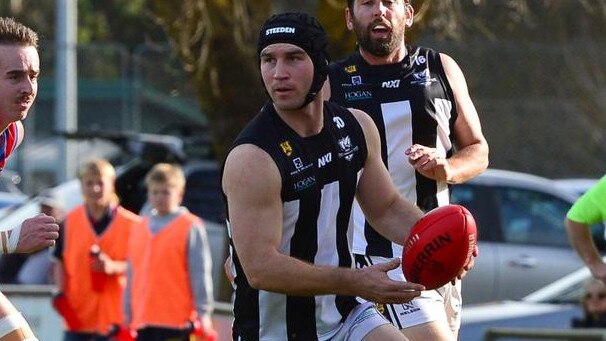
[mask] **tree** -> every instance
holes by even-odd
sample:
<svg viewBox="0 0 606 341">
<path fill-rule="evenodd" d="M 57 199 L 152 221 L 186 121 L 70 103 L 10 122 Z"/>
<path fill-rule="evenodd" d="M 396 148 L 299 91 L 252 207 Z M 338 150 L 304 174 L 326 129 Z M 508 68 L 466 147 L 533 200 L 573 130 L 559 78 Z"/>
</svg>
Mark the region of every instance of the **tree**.
<svg viewBox="0 0 606 341">
<path fill-rule="evenodd" d="M 161 0 L 150 0 L 150 7 L 158 23 L 163 27 L 182 62 L 185 70 L 190 76 L 196 87 L 202 110 L 209 120 L 216 154 L 221 158 L 242 126 L 258 111 L 262 103 L 264 90 L 259 75 L 256 51 L 258 29 L 270 12 L 271 5 L 269 0 L 248 1 L 244 0 L 184 0 L 177 6 L 172 2 Z"/>
<path fill-rule="evenodd" d="M 478 104 L 486 106 L 487 117 L 483 121 L 491 146 L 492 166 L 562 176 L 562 167 L 551 159 L 555 149 L 567 149 L 567 144 L 553 145 L 553 138 L 545 132 L 519 130 L 519 121 L 531 119 L 523 128 L 538 127 L 549 130 L 553 118 L 548 110 L 521 115 L 524 110 L 532 110 L 527 106 L 502 108 L 484 104 L 483 98 L 506 97 L 513 105 L 522 96 L 531 102 L 558 94 L 568 94 L 570 101 L 576 101 L 576 109 L 557 113 L 566 117 L 579 115 L 577 129 L 591 129 L 589 146 L 583 146 L 588 157 L 576 168 L 571 167 L 564 173 L 579 174 L 595 151 L 605 155 L 604 126 L 606 77 L 598 57 L 601 51 L 593 47 L 582 53 L 565 48 L 575 41 L 582 39 L 600 40 L 606 32 L 606 3 L 595 0 L 558 1 L 554 0 L 414 0 L 415 24 L 407 36 L 408 41 L 430 37 L 435 40 L 449 42 L 464 54 L 460 60 L 469 60 L 470 66 L 466 71 L 472 92 L 479 96 Z M 179 7 L 161 0 L 151 0 L 153 14 L 166 32 L 197 87 L 202 109 L 208 115 L 219 157 L 250 116 L 257 112 L 263 99 L 255 49 L 257 29 L 273 9 L 286 10 L 293 9 L 314 11 L 329 33 L 331 54 L 336 60 L 351 50 L 355 44 L 352 36 L 345 28 L 343 16 L 344 0 L 295 1 L 211 0 L 183 0 Z M 570 137 L 561 124 L 557 133 L 563 142 Z M 567 74 L 569 82 L 562 82 L 557 74 Z M 502 78 L 486 77 L 486 71 Z M 514 64 L 516 73 L 507 67 Z M 510 136 L 500 133 L 506 128 Z M 526 50 L 537 54 L 523 55 Z M 568 156 L 575 158 L 571 149 Z M 593 159 L 594 169 L 598 166 Z"/>
</svg>

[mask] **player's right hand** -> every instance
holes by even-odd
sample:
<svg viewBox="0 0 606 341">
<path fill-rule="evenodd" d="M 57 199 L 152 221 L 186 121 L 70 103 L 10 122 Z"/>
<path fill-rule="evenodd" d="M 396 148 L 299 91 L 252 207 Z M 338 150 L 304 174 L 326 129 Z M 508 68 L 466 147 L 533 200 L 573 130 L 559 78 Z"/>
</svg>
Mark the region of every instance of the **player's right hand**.
<svg viewBox="0 0 606 341">
<path fill-rule="evenodd" d="M 59 227 L 54 217 L 41 213 L 33 217 L 24 220 L 21 226 L 20 234 L 15 253 L 32 253 L 48 247 L 54 246 L 56 240 L 59 236 Z"/>
<path fill-rule="evenodd" d="M 358 283 L 362 292 L 359 296 L 369 301 L 386 304 L 394 304 L 405 303 L 419 296 L 425 288 L 422 284 L 393 280 L 388 277 L 387 272 L 396 269 L 400 266 L 401 262 L 399 258 L 395 258 L 388 262 L 372 265 L 359 270 L 361 273 Z"/>
</svg>

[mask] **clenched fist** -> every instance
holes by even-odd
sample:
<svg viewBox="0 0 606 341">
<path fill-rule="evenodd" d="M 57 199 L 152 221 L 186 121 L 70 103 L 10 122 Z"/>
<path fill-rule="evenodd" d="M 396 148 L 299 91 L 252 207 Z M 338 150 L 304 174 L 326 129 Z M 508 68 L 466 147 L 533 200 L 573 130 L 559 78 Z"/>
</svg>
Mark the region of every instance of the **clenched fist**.
<svg viewBox="0 0 606 341">
<path fill-rule="evenodd" d="M 33 217 L 24 220 L 22 224 L 18 241 L 14 253 L 32 253 L 45 248 L 55 245 L 55 241 L 59 236 L 59 227 L 54 217 L 41 213 Z"/>
</svg>

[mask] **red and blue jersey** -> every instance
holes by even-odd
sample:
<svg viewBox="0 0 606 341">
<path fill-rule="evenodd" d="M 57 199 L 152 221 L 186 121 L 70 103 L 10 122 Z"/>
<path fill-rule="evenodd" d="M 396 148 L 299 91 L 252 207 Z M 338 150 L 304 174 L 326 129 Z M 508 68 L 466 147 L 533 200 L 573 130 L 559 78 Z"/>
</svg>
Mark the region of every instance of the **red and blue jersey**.
<svg viewBox="0 0 606 341">
<path fill-rule="evenodd" d="M 0 135 L 0 172 L 4 167 L 6 162 L 10 154 L 16 149 L 18 140 L 18 135 L 19 131 L 16 122 L 12 122 Z"/>
</svg>

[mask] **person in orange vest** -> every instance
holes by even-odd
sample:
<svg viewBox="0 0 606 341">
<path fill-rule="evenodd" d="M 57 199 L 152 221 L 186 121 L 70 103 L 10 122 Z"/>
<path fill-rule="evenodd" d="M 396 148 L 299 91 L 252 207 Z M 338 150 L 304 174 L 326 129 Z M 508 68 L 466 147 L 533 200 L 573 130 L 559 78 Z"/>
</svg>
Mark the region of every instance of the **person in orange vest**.
<svg viewBox="0 0 606 341">
<path fill-rule="evenodd" d="M 214 305 L 211 272 L 212 264 L 209 246 L 202 219 L 189 212 L 185 207 L 181 206 L 186 182 L 182 169 L 178 166 L 165 163 L 161 163 L 154 166 L 146 176 L 145 181 L 151 210 L 132 230 L 129 247 L 128 266 L 127 274 L 128 278 L 124 301 L 125 323 L 136 331 L 137 341 L 190 341 L 192 336 L 206 340 L 213 339 L 214 332 L 211 320 Z"/>
<path fill-rule="evenodd" d="M 128 240 L 132 226 L 140 220 L 138 216 L 120 206 L 114 189 L 115 173 L 114 167 L 105 159 L 93 159 L 83 163 L 78 170 L 78 174 L 84 203 L 68 213 L 62 225 L 59 238 L 53 253 L 55 264 L 53 271 L 53 278 L 58 290 L 53 302 L 54 306 L 62 316 L 65 322 L 64 341 L 108 341 L 123 320 L 121 305 L 124 288 L 126 284 L 126 264 Z"/>
</svg>

